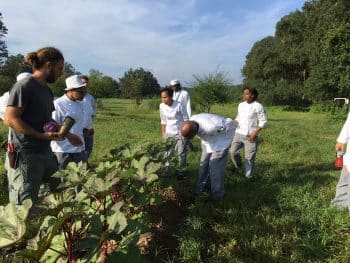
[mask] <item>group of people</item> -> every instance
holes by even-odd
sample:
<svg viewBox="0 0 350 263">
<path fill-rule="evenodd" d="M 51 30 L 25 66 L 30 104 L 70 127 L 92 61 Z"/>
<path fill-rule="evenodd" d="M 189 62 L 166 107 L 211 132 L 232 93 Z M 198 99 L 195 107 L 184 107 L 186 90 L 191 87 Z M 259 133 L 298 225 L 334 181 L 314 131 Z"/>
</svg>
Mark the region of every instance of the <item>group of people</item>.
<svg viewBox="0 0 350 263">
<path fill-rule="evenodd" d="M 45 47 L 27 55 L 24 62 L 32 66 L 32 74 L 26 73 L 20 74 L 9 92 L 4 94 L 0 99 L 0 116 L 9 128 L 8 141 L 8 149 L 6 157 L 6 166 L 9 184 L 9 197 L 11 203 L 20 204 L 26 199 L 31 199 L 33 203 L 38 203 L 40 186 L 44 183 L 49 186 L 51 192 L 55 192 L 60 181 L 52 176 L 58 169 L 64 169 L 69 162 L 80 162 L 87 163 L 92 150 L 94 129 L 92 123 L 96 113 L 96 104 L 94 99 L 87 91 L 88 77 L 76 75 L 71 76 L 66 79 L 65 95 L 55 99 L 48 85 L 55 82 L 63 73 L 64 63 L 63 53 L 54 47 Z M 204 191 L 210 177 L 210 182 L 213 198 L 218 199 L 222 198 L 224 194 L 224 175 L 228 153 L 231 153 L 233 163 L 236 168 L 241 167 L 240 153 L 241 147 L 245 148 L 245 165 L 246 177 L 252 178 L 257 145 L 258 134 L 266 125 L 266 115 L 261 104 L 257 102 L 258 92 L 253 88 L 245 88 L 243 94 L 243 102 L 239 104 L 237 116 L 235 120 L 211 114 L 204 113 L 191 115 L 191 108 L 190 97 L 187 91 L 182 88 L 179 80 L 172 80 L 169 88 L 161 89 L 160 115 L 163 138 L 174 138 L 174 143 L 168 153 L 169 158 L 177 151 L 179 159 L 179 172 L 177 177 L 180 181 L 185 178 L 186 153 L 190 145 L 190 140 L 196 135 L 200 138 L 202 151 L 200 163 L 198 191 L 199 195 Z M 74 123 L 69 132 L 63 136 L 59 131 L 67 117 L 73 119 Z M 56 126 L 57 130 L 48 130 L 44 127 L 49 123 Z"/>
<path fill-rule="evenodd" d="M 191 116 L 190 98 L 187 91 L 181 89 L 180 81 L 176 80 L 171 80 L 169 88 L 162 89 L 160 93 L 162 102 L 159 107 L 162 130 L 162 136 L 165 138 L 173 137 L 174 143 L 168 153 L 171 157 L 176 149 L 177 150 L 179 162 L 178 164 L 179 172 L 176 179 L 181 180 L 185 178 L 184 167 L 186 163 L 186 153 L 188 148 L 189 140 L 193 138 L 197 135 L 201 141 L 201 155 L 199 173 L 199 181 L 196 194 L 200 195 L 204 192 L 210 180 L 210 186 L 212 195 L 214 199 L 219 199 L 223 197 L 225 192 L 224 185 L 224 174 L 226 166 L 228 153 L 230 152 L 235 169 L 242 166 L 240 151 L 244 146 L 245 154 L 245 177 L 252 178 L 253 174 L 254 164 L 258 143 L 258 135 L 261 130 L 266 127 L 267 119 L 263 106 L 257 101 L 258 93 L 255 88 L 245 87 L 243 93 L 243 102 L 238 105 L 238 114 L 235 120 L 208 113 L 202 113 Z"/>
<path fill-rule="evenodd" d="M 87 91 L 88 77 L 75 75 L 66 78 L 65 94 L 55 100 L 48 83 L 53 83 L 62 75 L 64 66 L 64 58 L 62 52 L 53 47 L 45 47 L 27 55 L 24 62 L 31 65 L 33 73 L 23 73 L 18 75 L 17 80 L 8 93 L 4 94 L 0 100 L 0 113 L 5 125 L 9 126 L 8 143 L 8 149 L 6 157 L 6 167 L 9 185 L 9 199 L 11 203 L 20 204 L 26 199 L 30 199 L 33 203 L 37 203 L 40 188 L 44 183 L 49 187 L 51 192 L 56 192 L 60 180 L 51 176 L 59 169 L 64 169 L 70 161 L 87 163 L 92 150 L 94 129 L 92 125 L 93 119 L 96 114 L 96 105 L 94 99 Z M 69 132 L 63 136 L 59 131 L 67 116 L 74 120 L 74 124 Z M 49 124 L 57 128 L 48 130 L 44 127 Z"/>
</svg>

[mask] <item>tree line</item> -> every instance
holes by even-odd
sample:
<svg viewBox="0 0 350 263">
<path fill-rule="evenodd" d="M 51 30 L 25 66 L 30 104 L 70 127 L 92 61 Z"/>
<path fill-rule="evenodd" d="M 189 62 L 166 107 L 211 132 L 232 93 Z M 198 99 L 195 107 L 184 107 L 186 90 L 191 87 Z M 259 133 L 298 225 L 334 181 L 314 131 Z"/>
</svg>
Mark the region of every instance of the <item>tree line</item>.
<svg viewBox="0 0 350 263">
<path fill-rule="evenodd" d="M 151 74 L 153 73 L 147 71 L 142 68 L 132 69 L 125 73 L 123 77 L 119 79 L 119 82 L 95 69 L 90 69 L 88 73 L 89 81 L 89 92 L 96 98 L 111 98 L 115 97 L 130 98 L 134 98 L 138 95 L 143 96 L 151 96 L 159 93 L 160 87 L 156 78 Z M 0 95 L 8 91 L 15 82 L 18 74 L 22 72 L 31 72 L 31 68 L 23 63 L 25 57 L 21 54 L 13 56 L 8 56 L 0 66 Z M 64 92 L 66 78 L 72 75 L 81 73 L 74 68 L 69 62 L 65 62 L 64 72 L 55 83 L 49 84 L 55 96 L 61 96 Z"/>
<path fill-rule="evenodd" d="M 305 2 L 301 11 L 297 10 L 282 18 L 276 25 L 275 35 L 266 37 L 255 43 L 246 57 L 246 62 L 242 70 L 242 74 L 244 78 L 244 85 L 250 85 L 256 87 L 260 93 L 259 98 L 269 105 L 293 105 L 300 106 L 329 101 L 336 97 L 350 97 L 350 0 L 310 0 Z"/>
</svg>

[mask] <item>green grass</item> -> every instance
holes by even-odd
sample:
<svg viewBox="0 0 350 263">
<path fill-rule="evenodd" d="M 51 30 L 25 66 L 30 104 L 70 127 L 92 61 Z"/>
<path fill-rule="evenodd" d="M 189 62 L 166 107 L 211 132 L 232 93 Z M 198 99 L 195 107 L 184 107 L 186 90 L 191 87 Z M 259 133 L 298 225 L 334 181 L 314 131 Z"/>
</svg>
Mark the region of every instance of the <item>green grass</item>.
<svg viewBox="0 0 350 263">
<path fill-rule="evenodd" d="M 335 170 L 333 163 L 335 155 L 334 144 L 342 125 L 342 121 L 334 121 L 326 114 L 307 112 L 293 112 L 283 111 L 278 107 L 267 107 L 268 127 L 261 132 L 255 172 L 257 178 L 250 180 L 245 179 L 243 170 L 235 171 L 229 159 L 225 179 L 226 196 L 220 201 L 213 201 L 209 198 L 201 198 L 188 207 L 188 212 L 184 223 L 174 234 L 179 241 L 177 261 L 184 262 L 350 262 L 350 217 L 346 211 L 338 211 L 330 207 L 330 202 L 334 195 L 340 170 Z M 138 144 L 161 141 L 161 130 L 158 111 L 149 109 L 145 103 L 138 108 L 133 105 L 133 101 L 113 99 L 102 100 L 103 108 L 99 109 L 94 123 L 96 132 L 94 150 L 90 161 L 96 164 L 101 157 L 107 154 L 110 149 L 125 143 Z M 195 190 L 200 155 L 199 140 L 194 140 L 195 151 L 189 153 L 187 171 L 191 188 Z M 217 105 L 212 108 L 212 113 L 235 118 L 237 105 Z M 6 129 L 0 124 L 0 136 L 6 137 Z M 4 193 L 0 201 L 5 202 Z M 6 188 L 6 184 L 2 182 L 1 187 Z"/>
<path fill-rule="evenodd" d="M 234 171 L 232 164 L 229 160 L 225 181 L 226 195 L 223 201 L 199 200 L 191 209 L 190 214 L 179 236 L 181 261 L 186 262 L 349 262 L 350 256 L 349 248 L 350 218 L 347 212 L 337 211 L 330 207 L 330 202 L 334 195 L 339 172 L 333 166 L 335 141 L 342 124 L 331 120 L 324 115 L 304 112 L 282 112 L 275 108 L 267 108 L 269 122 L 268 128 L 261 133 L 261 142 L 257 156 L 256 167 L 256 179 L 250 181 L 244 178 L 242 170 Z M 221 109 L 216 107 L 217 113 L 227 112 L 225 106 Z"/>
</svg>

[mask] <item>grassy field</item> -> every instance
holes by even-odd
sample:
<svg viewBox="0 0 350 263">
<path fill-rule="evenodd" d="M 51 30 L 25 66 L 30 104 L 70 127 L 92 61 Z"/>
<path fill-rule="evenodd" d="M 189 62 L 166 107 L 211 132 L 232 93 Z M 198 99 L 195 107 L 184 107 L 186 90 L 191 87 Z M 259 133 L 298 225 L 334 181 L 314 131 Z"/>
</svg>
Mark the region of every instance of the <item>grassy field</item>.
<svg viewBox="0 0 350 263">
<path fill-rule="evenodd" d="M 337 211 L 329 205 L 334 195 L 339 173 L 334 167 L 333 163 L 335 155 L 334 146 L 336 138 L 342 126 L 342 122 L 332 120 L 325 114 L 306 112 L 288 112 L 276 107 L 266 108 L 268 116 L 268 128 L 261 133 L 260 144 L 256 164 L 256 178 L 249 180 L 245 179 L 242 170 L 235 172 L 229 159 L 225 181 L 226 195 L 222 201 L 213 201 L 205 196 L 193 203 L 186 202 L 182 223 L 171 229 L 170 235 L 177 240 L 175 248 L 167 248 L 168 244 L 160 245 L 153 249 L 171 252 L 163 262 L 350 262 L 350 217 L 346 211 Z M 91 162 L 95 163 L 112 148 L 125 143 L 138 144 L 149 142 L 160 141 L 161 130 L 158 111 L 148 109 L 146 105 L 136 108 L 129 100 L 104 99 L 95 121 L 96 136 Z M 193 142 L 195 151 L 189 153 L 187 172 L 189 177 L 186 183 L 190 193 L 195 190 L 200 153 L 198 139 Z M 236 113 L 236 105 L 222 105 L 212 107 L 212 113 L 233 118 Z M 1 203 L 5 203 L 7 199 L 5 181 L 2 179 Z M 6 128 L 0 125 L 0 136 L 6 138 Z M 156 256 L 153 261 L 161 262 Z"/>
</svg>

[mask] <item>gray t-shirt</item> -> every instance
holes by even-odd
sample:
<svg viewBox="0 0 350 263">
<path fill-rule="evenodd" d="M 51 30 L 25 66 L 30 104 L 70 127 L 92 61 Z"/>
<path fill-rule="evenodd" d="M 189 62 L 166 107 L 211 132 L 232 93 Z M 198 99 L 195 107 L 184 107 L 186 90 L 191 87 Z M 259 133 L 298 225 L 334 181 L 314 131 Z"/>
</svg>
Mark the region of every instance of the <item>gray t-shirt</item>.
<svg viewBox="0 0 350 263">
<path fill-rule="evenodd" d="M 14 84 L 10 92 L 10 96 L 7 105 L 24 109 L 21 117 L 23 121 L 34 129 L 39 132 L 43 132 L 43 126 L 52 119 L 52 112 L 54 111 L 53 94 L 49 87 L 40 85 L 35 79 L 31 77 L 18 82 Z M 11 128 L 11 140 L 19 151 L 42 152 L 50 152 L 50 141 L 46 140 L 39 140 L 15 131 Z"/>
</svg>

